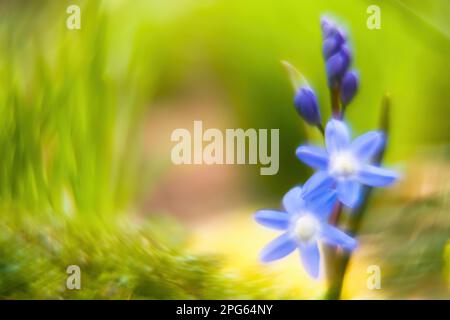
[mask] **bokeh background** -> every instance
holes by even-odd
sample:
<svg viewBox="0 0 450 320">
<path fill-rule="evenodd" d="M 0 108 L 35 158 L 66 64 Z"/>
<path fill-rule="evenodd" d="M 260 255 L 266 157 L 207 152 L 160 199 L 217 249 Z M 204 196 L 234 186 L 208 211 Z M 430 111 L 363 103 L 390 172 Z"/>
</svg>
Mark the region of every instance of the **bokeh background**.
<svg viewBox="0 0 450 320">
<path fill-rule="evenodd" d="M 271 266 L 258 263 L 258 252 L 275 234 L 253 223 L 252 215 L 258 208 L 279 206 L 282 195 L 295 184 L 300 183 L 312 172 L 295 158 L 294 149 L 307 138 L 315 141 L 319 137 L 306 129 L 292 107 L 293 92 L 280 60 L 290 60 L 308 79 L 318 93 L 323 118 L 328 118 L 330 106 L 321 52 L 320 15 L 330 14 L 347 27 L 354 54 L 354 67 L 360 72 L 361 88 L 347 113 L 355 135 L 378 127 L 382 96 L 388 92 L 392 101 L 390 137 L 386 164 L 403 172 L 403 179 L 395 187 L 375 192 L 359 237 L 361 244 L 351 261 L 344 285 L 343 298 L 450 298 L 450 182 L 450 89 L 450 2 L 443 0 L 353 0 L 341 1 L 309 0 L 263 1 L 211 0 L 0 1 L 0 299 L 110 299 L 235 298 L 320 299 L 324 293 L 324 282 L 308 279 L 295 254 Z M 192 129 L 194 120 L 202 120 L 205 128 L 280 128 L 280 172 L 273 176 L 261 176 L 256 165 L 172 165 L 170 133 L 177 128 Z M 382 289 L 371 291 L 366 288 L 367 266 L 376 264 L 382 268 Z M 81 267 L 82 290 L 66 289 L 66 267 L 75 264 Z M 367 7 L 373 3 L 381 8 L 381 30 L 370 30 L 366 27 Z M 81 30 L 66 29 L 67 7 L 74 4 L 81 7 Z"/>
</svg>

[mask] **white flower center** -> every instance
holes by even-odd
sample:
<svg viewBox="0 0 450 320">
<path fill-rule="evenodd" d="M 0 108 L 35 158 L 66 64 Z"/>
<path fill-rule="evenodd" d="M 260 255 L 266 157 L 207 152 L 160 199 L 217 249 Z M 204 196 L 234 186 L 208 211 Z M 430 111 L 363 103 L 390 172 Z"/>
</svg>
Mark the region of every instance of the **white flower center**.
<svg viewBox="0 0 450 320">
<path fill-rule="evenodd" d="M 319 224 L 316 218 L 315 218 L 310 214 L 306 214 L 300 217 L 299 217 L 295 224 L 295 226 L 294 231 L 299 240 L 303 242 L 308 242 L 314 239 L 319 228 Z"/>
<path fill-rule="evenodd" d="M 357 161 L 351 153 L 347 152 L 342 152 L 336 154 L 331 157 L 329 166 L 329 170 L 330 174 L 336 177 L 341 178 L 346 178 L 351 176 L 355 174 L 357 170 L 358 166 Z"/>
</svg>

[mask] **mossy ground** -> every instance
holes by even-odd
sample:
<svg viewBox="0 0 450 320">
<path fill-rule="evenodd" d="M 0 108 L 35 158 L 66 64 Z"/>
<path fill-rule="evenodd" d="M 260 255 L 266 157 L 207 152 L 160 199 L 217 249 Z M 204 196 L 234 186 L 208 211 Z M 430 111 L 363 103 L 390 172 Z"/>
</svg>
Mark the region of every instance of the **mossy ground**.
<svg viewBox="0 0 450 320">
<path fill-rule="evenodd" d="M 2 221 L 0 225 L 0 298 L 5 299 L 245 299 L 294 298 L 274 285 L 267 276 L 260 274 L 244 275 L 237 272 L 231 273 L 223 269 L 222 258 L 218 256 L 189 253 L 185 245 L 184 233 L 173 222 L 163 218 L 155 218 L 143 223 L 132 222 L 126 219 L 118 219 L 111 221 L 91 221 L 90 224 L 76 219 L 52 219 L 38 220 L 34 219 Z M 79 265 L 81 272 L 81 290 L 69 290 L 66 286 L 67 275 L 66 270 L 69 265 Z"/>
</svg>

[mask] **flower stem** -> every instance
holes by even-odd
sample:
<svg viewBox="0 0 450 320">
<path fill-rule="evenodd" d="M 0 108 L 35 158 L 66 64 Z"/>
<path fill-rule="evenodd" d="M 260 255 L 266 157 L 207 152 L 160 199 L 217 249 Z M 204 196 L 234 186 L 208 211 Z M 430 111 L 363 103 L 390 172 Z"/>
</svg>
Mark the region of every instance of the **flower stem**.
<svg viewBox="0 0 450 320">
<path fill-rule="evenodd" d="M 334 225 L 334 226 L 337 225 L 342 209 L 342 203 L 340 202 L 338 202 L 333 209 L 333 210 L 329 219 L 329 224 Z"/>
<path fill-rule="evenodd" d="M 324 256 L 326 269 L 326 276 L 329 286 L 325 295 L 325 299 L 330 300 L 335 300 L 339 298 L 339 294 L 338 290 L 340 286 L 341 279 L 343 278 L 340 274 L 338 269 L 339 265 L 337 261 L 339 253 L 336 247 L 327 245 L 324 245 L 322 249 L 323 249 Z M 332 225 L 337 225 L 342 211 L 342 203 L 339 202 L 338 201 L 334 207 L 328 222 Z"/>
<path fill-rule="evenodd" d="M 338 84 L 330 88 L 331 99 L 331 103 L 332 111 L 333 118 L 338 119 L 342 119 L 342 112 L 341 112 L 339 100 L 340 100 L 339 96 L 340 92 L 339 90 L 339 86 Z"/>
<path fill-rule="evenodd" d="M 317 126 L 318 129 L 322 135 L 323 136 L 325 135 L 324 128 L 322 124 L 320 122 Z"/>
<path fill-rule="evenodd" d="M 327 246 L 324 250 L 327 269 L 327 278 L 329 282 L 329 286 L 325 295 L 325 299 L 332 300 L 340 299 L 342 291 L 345 276 L 348 265 L 351 258 L 351 253 L 339 251 L 335 248 Z M 349 222 L 348 233 L 352 236 L 356 236 L 358 233 L 366 211 L 373 188 L 369 187 L 364 187 L 363 192 L 363 199 L 360 206 L 353 211 L 350 217 Z M 389 129 L 390 111 L 390 98 L 387 93 L 382 100 L 382 109 L 379 128 L 385 133 L 387 139 Z M 342 205 L 338 204 L 340 208 L 336 214 L 335 211 L 337 206 L 334 209 L 329 222 L 338 225 Z M 382 162 L 385 152 L 387 143 L 386 142 L 374 161 L 375 164 L 379 164 Z"/>
</svg>

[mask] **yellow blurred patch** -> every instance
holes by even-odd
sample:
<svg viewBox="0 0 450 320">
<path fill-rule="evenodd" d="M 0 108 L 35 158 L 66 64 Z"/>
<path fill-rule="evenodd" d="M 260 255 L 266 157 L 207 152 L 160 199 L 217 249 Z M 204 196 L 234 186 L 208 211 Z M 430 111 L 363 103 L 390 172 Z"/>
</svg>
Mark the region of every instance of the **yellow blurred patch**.
<svg viewBox="0 0 450 320">
<path fill-rule="evenodd" d="M 298 299 L 320 299 L 326 291 L 326 284 L 324 279 L 318 280 L 311 279 L 303 269 L 298 253 L 294 253 L 283 259 L 269 264 L 259 263 L 258 256 L 261 249 L 279 233 L 257 225 L 250 214 L 253 210 L 249 209 L 227 213 L 210 220 L 206 220 L 194 226 L 190 246 L 192 250 L 202 253 L 219 254 L 225 258 L 224 269 L 243 274 L 249 275 L 253 274 L 263 275 L 278 285 L 281 291 L 288 292 L 289 296 L 298 297 Z M 362 243 L 349 264 L 341 299 L 378 299 L 382 297 L 382 290 L 370 290 L 367 286 L 367 280 L 370 275 L 367 271 L 368 266 L 377 263 L 368 260 Z"/>
<path fill-rule="evenodd" d="M 242 210 L 239 212 L 233 212 L 221 215 L 221 217 L 206 221 L 195 227 L 192 237 L 191 248 L 197 252 L 219 254 L 224 256 L 226 260 L 224 268 L 234 271 L 237 271 L 243 274 L 263 274 L 270 278 L 273 282 L 278 284 L 283 291 L 287 291 L 291 295 L 300 299 L 318 299 L 324 291 L 324 281 L 318 281 L 311 279 L 303 269 L 301 263 L 298 253 L 294 253 L 283 259 L 269 264 L 264 264 L 259 261 L 258 257 L 259 251 L 279 233 L 272 231 L 256 224 L 250 214 L 247 214 L 253 210 Z"/>
</svg>

